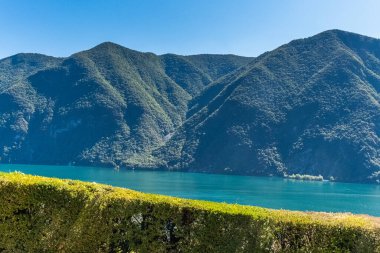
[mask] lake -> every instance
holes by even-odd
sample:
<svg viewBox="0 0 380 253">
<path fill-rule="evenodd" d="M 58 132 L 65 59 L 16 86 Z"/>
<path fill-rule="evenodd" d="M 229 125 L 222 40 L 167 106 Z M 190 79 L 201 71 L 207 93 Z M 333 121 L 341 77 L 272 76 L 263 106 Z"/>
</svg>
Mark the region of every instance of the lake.
<svg viewBox="0 0 380 253">
<path fill-rule="evenodd" d="M 0 171 L 6 172 L 17 171 L 29 174 L 101 183 L 128 188 L 144 192 L 161 194 L 185 198 L 251 205 L 280 209 L 337 212 L 350 212 L 380 216 L 380 185 L 311 181 L 301 181 L 271 177 L 238 176 L 181 172 L 124 170 L 118 171 L 108 168 L 103 168 L 68 166 L 22 165 L 12 165 L 0 164 Z"/>
</svg>

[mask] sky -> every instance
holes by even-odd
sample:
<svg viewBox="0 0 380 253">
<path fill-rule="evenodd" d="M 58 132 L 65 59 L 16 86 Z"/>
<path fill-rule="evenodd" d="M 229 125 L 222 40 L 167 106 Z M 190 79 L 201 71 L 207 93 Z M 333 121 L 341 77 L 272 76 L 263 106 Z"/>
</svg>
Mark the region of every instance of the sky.
<svg viewBox="0 0 380 253">
<path fill-rule="evenodd" d="M 129 48 L 145 52 L 152 52 L 157 54 L 172 53 L 187 55 L 204 53 L 233 54 L 248 56 L 256 56 L 273 49 L 294 39 L 308 37 L 328 29 L 340 29 L 380 38 L 380 0 L 374 0 L 256 0 L 0 0 L 0 59 L 21 52 L 33 52 L 62 57 L 93 47 L 105 41 L 111 41 Z"/>
</svg>

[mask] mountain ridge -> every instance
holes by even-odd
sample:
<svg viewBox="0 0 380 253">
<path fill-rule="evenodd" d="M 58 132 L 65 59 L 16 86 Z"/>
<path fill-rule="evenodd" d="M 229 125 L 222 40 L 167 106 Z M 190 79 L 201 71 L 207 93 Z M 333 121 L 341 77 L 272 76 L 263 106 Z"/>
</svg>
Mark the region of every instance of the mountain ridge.
<svg viewBox="0 0 380 253">
<path fill-rule="evenodd" d="M 197 100 L 202 102 L 202 96 L 206 96 L 205 102 L 209 100 L 208 93 L 214 89 L 218 90 L 217 94 L 213 94 L 214 100 L 205 103 L 198 109 L 198 113 L 194 112 L 190 115 L 189 121 L 185 122 L 184 125 L 177 135 L 173 136 L 173 143 L 177 143 L 170 147 L 170 143 L 156 152 L 156 155 L 167 162 L 167 167 L 178 168 L 191 168 L 190 171 L 212 171 L 218 173 L 253 174 L 260 175 L 265 175 L 272 174 L 282 176 L 295 173 L 316 175 L 321 174 L 326 178 L 333 178 L 340 181 L 350 181 L 350 177 L 357 181 L 375 181 L 378 174 L 378 157 L 377 152 L 379 145 L 377 134 L 379 131 L 377 127 L 379 123 L 379 113 L 377 88 L 380 80 L 376 75 L 372 77 L 373 71 L 368 69 L 367 66 L 373 67 L 378 74 L 378 65 L 373 66 L 378 60 L 380 53 L 380 45 L 379 40 L 373 39 L 339 31 L 334 30 L 322 33 L 307 39 L 295 40 L 270 52 L 258 57 L 244 68 L 243 72 L 249 73 L 255 70 L 255 74 L 248 75 L 243 73 L 241 76 L 235 74 L 225 77 L 227 85 L 223 85 L 223 80 L 214 84 L 209 87 L 192 103 L 197 105 Z M 370 84 L 360 87 L 360 89 L 366 89 L 370 95 L 369 99 L 375 101 L 373 104 L 365 104 L 367 100 L 357 100 L 366 106 L 371 106 L 372 119 L 367 117 L 363 110 L 362 110 L 353 115 L 365 123 L 368 123 L 366 127 L 373 125 L 371 132 L 366 132 L 362 129 L 355 129 L 362 134 L 362 138 L 369 142 L 372 140 L 368 135 L 377 137 L 375 138 L 376 147 L 367 144 L 363 144 L 368 153 L 364 153 L 361 155 L 371 157 L 367 162 L 371 164 L 365 165 L 372 168 L 372 173 L 361 178 L 360 171 L 356 174 L 343 178 L 347 172 L 341 171 L 345 165 L 350 172 L 358 170 L 352 167 L 356 166 L 363 168 L 364 161 L 355 161 L 349 156 L 358 157 L 357 152 L 349 149 L 335 156 L 340 158 L 334 161 L 323 151 L 317 151 L 322 148 L 314 147 L 310 149 L 309 153 L 322 153 L 320 159 L 331 160 L 323 166 L 326 171 L 316 166 L 323 164 L 323 160 L 316 162 L 312 155 L 303 153 L 304 158 L 300 157 L 294 160 L 295 154 L 285 154 L 290 151 L 297 152 L 283 145 L 289 141 L 290 128 L 285 133 L 282 129 L 277 129 L 280 122 L 285 121 L 289 115 L 285 114 L 287 106 L 292 108 L 291 102 L 301 98 L 311 104 L 311 100 L 306 96 L 302 97 L 300 92 L 305 92 L 305 87 L 299 84 L 307 81 L 316 83 L 329 82 L 325 88 L 333 88 L 331 81 L 344 84 L 346 80 L 338 80 L 341 78 L 330 78 L 330 80 L 318 80 L 319 76 L 326 74 L 329 68 L 334 68 L 335 61 L 339 61 L 339 68 L 333 69 L 338 74 L 345 75 L 345 73 L 339 73 L 339 70 L 359 69 L 368 72 L 367 75 L 370 76 Z M 377 57 L 364 60 L 361 60 L 348 49 L 343 47 L 343 41 L 337 38 L 340 36 L 357 36 L 352 40 L 365 41 L 371 44 L 378 43 L 373 52 Z M 251 108 L 244 114 L 244 108 L 249 108 L 253 102 L 260 103 L 254 106 L 256 112 L 252 116 L 261 118 L 259 122 L 264 125 L 269 118 L 271 122 L 267 130 L 249 124 L 256 121 L 253 117 L 250 122 L 243 124 L 239 124 L 235 122 L 230 122 L 235 116 L 225 116 L 233 114 L 238 115 L 244 115 L 247 119 Z M 302 109 L 292 116 L 293 123 L 291 125 L 295 127 L 303 126 L 298 118 L 298 114 L 306 120 L 308 116 L 303 113 L 310 113 L 316 110 L 324 110 L 323 106 L 327 108 L 332 108 L 327 102 L 323 102 L 323 96 L 319 95 L 318 101 L 312 103 L 317 103 L 317 109 L 311 106 Z M 245 137 L 235 137 L 240 139 L 235 145 L 240 145 L 245 142 L 249 143 L 245 149 L 234 146 L 225 141 L 229 138 L 226 134 L 229 130 L 228 128 L 240 128 L 244 129 L 239 131 L 235 129 L 235 134 L 245 134 Z M 295 49 L 294 47 L 298 47 L 299 52 L 294 55 L 302 54 L 303 47 L 305 40 L 314 51 L 311 51 L 312 55 L 305 55 L 306 62 L 302 63 L 302 56 L 295 60 L 290 61 Z M 334 51 L 337 57 L 331 60 L 329 64 L 321 62 L 313 66 L 308 65 L 314 61 L 316 55 L 323 53 L 322 47 L 330 47 L 323 57 L 327 59 L 332 57 Z M 249 84 L 253 84 L 268 83 L 259 90 L 259 92 L 253 91 Z M 262 142 L 264 146 L 251 151 L 250 145 L 255 145 L 251 142 L 256 138 L 257 143 Z M 217 123 L 207 123 L 218 117 L 218 113 L 222 110 L 227 110 Z M 338 95 L 340 91 L 334 91 L 335 97 L 331 97 L 329 103 L 336 103 L 339 97 Z M 273 131 L 280 131 L 284 137 L 279 141 L 280 136 L 273 136 Z M 354 144 L 346 145 L 338 142 L 338 148 L 349 147 L 353 148 Z M 244 163 L 228 158 L 228 157 L 243 160 L 250 156 L 252 158 Z M 275 94 L 278 89 L 282 89 L 287 92 L 279 96 Z M 309 161 L 313 161 L 307 167 L 300 161 L 303 159 Z M 284 104 L 282 109 L 274 107 L 274 104 L 280 102 Z M 274 144 L 266 143 L 271 141 L 261 139 L 260 135 L 271 139 Z M 231 111 L 233 107 L 231 103 L 237 104 L 240 109 Z M 320 143 L 324 143 L 324 149 L 328 149 L 329 143 L 321 140 Z M 288 102 L 284 101 L 288 94 L 294 94 Z M 341 111 L 334 114 L 339 118 L 344 116 Z M 349 96 L 343 99 L 343 103 L 349 104 Z M 309 74 L 305 71 L 305 64 L 309 70 L 315 71 Z M 278 71 L 282 68 L 286 70 L 290 65 L 291 71 Z M 351 105 L 351 110 L 357 110 L 357 105 Z M 286 161 L 282 160 L 284 156 L 288 156 L 290 160 Z M 258 168 L 258 171 L 251 171 L 248 168 Z M 247 172 L 237 169 L 247 167 Z M 210 135 L 209 139 L 203 140 L 205 135 Z M 317 87 L 308 89 L 315 94 L 312 89 L 320 89 Z M 277 117 L 270 117 L 267 113 L 275 115 Z M 353 132 L 354 127 L 348 124 Z M 296 167 L 296 169 L 289 168 L 289 163 L 292 167 Z M 230 99 L 234 95 L 239 98 Z M 285 55 L 291 55 L 287 58 L 283 58 Z M 177 150 L 182 150 L 181 153 L 176 153 Z M 217 129 L 224 129 L 219 133 Z M 183 146 L 176 146 L 180 142 Z M 305 167 L 302 169 L 297 169 L 297 167 Z M 232 125 L 226 126 L 227 122 Z M 353 138 L 352 135 L 346 138 Z M 356 163 L 353 166 L 349 163 Z M 316 41 L 320 43 L 314 45 Z M 351 78 L 356 78 L 356 74 Z M 327 125 L 327 130 L 331 130 Z M 355 139 L 359 142 L 359 137 Z M 215 156 L 209 155 L 217 153 Z M 333 164 L 340 163 L 339 166 Z M 287 65 L 282 64 L 286 61 Z M 236 79 L 231 81 L 229 78 Z M 328 112 L 322 112 L 324 115 Z M 215 140 L 221 140 L 219 143 Z M 185 160 L 184 157 L 190 157 Z M 280 147 L 277 142 L 281 143 Z M 318 50 L 314 50 L 317 46 Z M 301 65 L 297 61 L 301 61 Z M 206 156 L 204 159 L 200 158 Z"/>
<path fill-rule="evenodd" d="M 329 30 L 307 38 L 294 40 L 275 49 L 253 58 L 230 55 L 213 55 L 205 54 L 185 56 L 170 54 L 157 55 L 152 53 L 143 53 L 109 42 L 103 43 L 65 58 L 42 58 L 34 64 L 14 64 L 7 58 L 0 60 L 0 92 L 0 104 L 5 104 L 0 110 L 0 135 L 7 137 L 0 141 L 3 151 L 0 155 L 4 161 L 11 162 L 74 164 L 136 168 L 151 168 L 202 172 L 285 176 L 295 174 L 322 176 L 326 179 L 350 182 L 378 182 L 380 178 L 380 98 L 380 40 L 340 30 Z M 54 152 L 47 158 L 44 154 Z"/>
<path fill-rule="evenodd" d="M 89 163 L 95 165 L 116 166 L 122 163 L 128 163 L 128 159 L 137 159 L 154 147 L 161 144 L 167 135 L 174 131 L 184 120 L 187 104 L 193 93 L 212 82 L 209 78 L 201 80 L 196 90 L 192 88 L 195 84 L 190 77 L 205 75 L 202 70 L 193 66 L 191 62 L 187 61 L 190 71 L 183 69 L 177 72 L 183 83 L 177 84 L 172 74 L 165 65 L 165 59 L 152 53 L 143 53 L 123 47 L 114 43 L 106 42 L 87 50 L 59 59 L 42 55 L 26 54 L 10 57 L 15 58 L 22 57 L 27 58 L 40 57 L 54 61 L 54 64 L 44 64 L 32 71 L 27 63 L 24 67 L 27 75 L 18 75 L 19 82 L 9 79 L 2 79 L 8 88 L 0 96 L 0 100 L 8 101 L 11 106 L 0 109 L 1 120 L 0 134 L 9 138 L 2 139 L 3 153 L 3 160 L 27 163 Z M 4 65 L 0 72 L 7 76 L 12 76 L 12 62 L 6 59 L 0 61 Z M 182 60 L 181 56 L 171 56 L 176 60 Z M 17 65 L 14 70 L 24 70 Z M 43 154 L 52 153 L 49 157 Z"/>
</svg>

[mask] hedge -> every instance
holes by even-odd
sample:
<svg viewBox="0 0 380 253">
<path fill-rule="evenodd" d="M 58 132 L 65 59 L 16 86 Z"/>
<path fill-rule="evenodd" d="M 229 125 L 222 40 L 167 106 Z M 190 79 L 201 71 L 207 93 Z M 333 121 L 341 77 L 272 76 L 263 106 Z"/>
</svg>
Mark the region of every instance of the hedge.
<svg viewBox="0 0 380 253">
<path fill-rule="evenodd" d="M 48 178 L 17 173 L 0 173 L 0 252 L 203 252 L 359 252 L 380 252 L 380 223 L 378 218 L 340 213 L 312 213 L 270 209 L 238 205 L 181 199 L 177 198 L 143 193 L 131 190 L 93 183 Z"/>
</svg>

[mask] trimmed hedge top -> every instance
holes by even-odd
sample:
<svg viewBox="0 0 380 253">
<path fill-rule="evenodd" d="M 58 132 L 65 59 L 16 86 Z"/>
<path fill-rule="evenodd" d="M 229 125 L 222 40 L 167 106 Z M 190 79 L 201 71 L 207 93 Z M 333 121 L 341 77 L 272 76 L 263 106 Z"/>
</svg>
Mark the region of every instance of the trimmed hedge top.
<svg viewBox="0 0 380 253">
<path fill-rule="evenodd" d="M 99 184 L 26 175 L 19 173 L 0 173 L 0 252 L 156 252 L 380 252 L 380 219 L 374 217 L 344 213 L 317 213 L 267 209 L 258 207 L 190 200 L 145 193 Z"/>
</svg>

